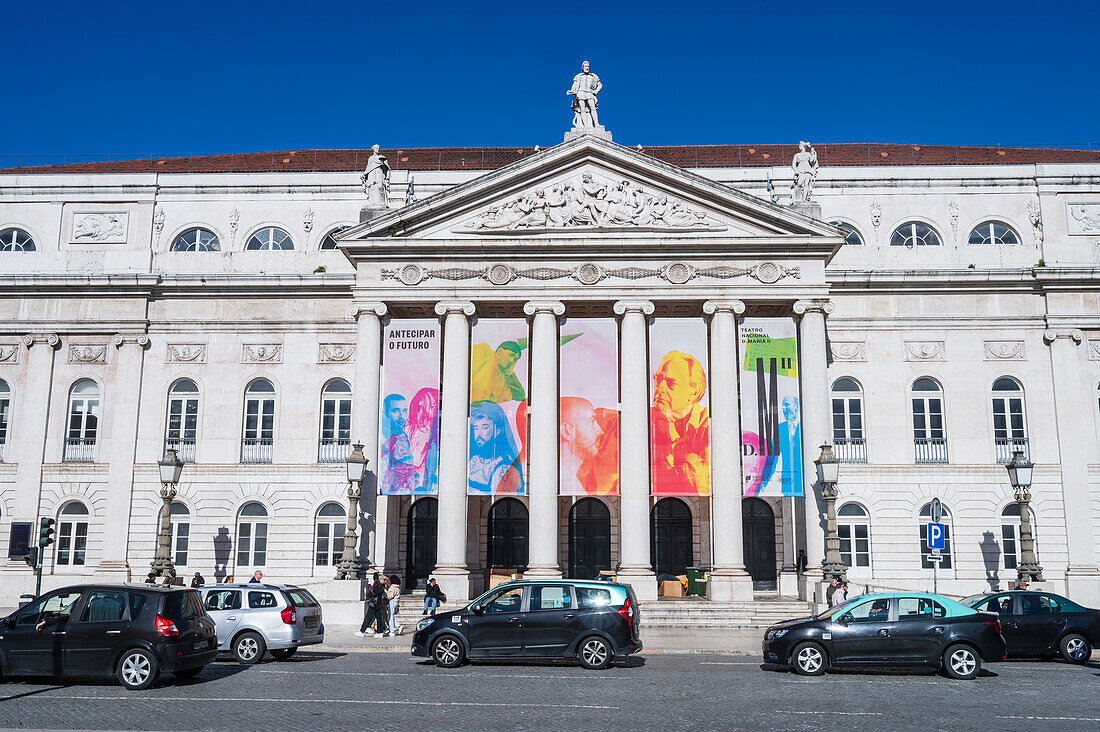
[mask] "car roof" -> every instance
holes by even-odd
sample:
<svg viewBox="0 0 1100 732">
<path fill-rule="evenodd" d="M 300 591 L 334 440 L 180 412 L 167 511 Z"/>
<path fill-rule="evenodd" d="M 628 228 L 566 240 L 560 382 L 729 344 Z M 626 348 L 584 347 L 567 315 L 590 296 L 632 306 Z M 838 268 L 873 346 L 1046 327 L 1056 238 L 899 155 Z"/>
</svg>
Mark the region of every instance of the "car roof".
<svg viewBox="0 0 1100 732">
<path fill-rule="evenodd" d="M 77 590 L 120 589 L 149 591 L 165 593 L 176 591 L 185 591 L 195 589 L 185 586 L 156 584 L 140 582 L 121 582 L 117 583 L 89 583 L 59 587 L 42 593 L 43 595 L 58 590 Z"/>
<path fill-rule="evenodd" d="M 617 587 L 625 589 L 628 585 L 621 583 L 598 580 L 556 579 L 523 579 L 521 580 L 510 580 L 501 583 L 492 589 L 507 585 L 518 585 L 522 586 L 538 584 L 539 585 L 556 585 L 571 586 L 580 585 L 598 587 Z"/>
<path fill-rule="evenodd" d="M 218 583 L 208 584 L 202 587 L 195 589 L 249 589 L 288 590 L 297 590 L 302 588 L 294 585 L 283 585 L 267 583 L 254 583 L 242 582 L 238 583 Z"/>
</svg>

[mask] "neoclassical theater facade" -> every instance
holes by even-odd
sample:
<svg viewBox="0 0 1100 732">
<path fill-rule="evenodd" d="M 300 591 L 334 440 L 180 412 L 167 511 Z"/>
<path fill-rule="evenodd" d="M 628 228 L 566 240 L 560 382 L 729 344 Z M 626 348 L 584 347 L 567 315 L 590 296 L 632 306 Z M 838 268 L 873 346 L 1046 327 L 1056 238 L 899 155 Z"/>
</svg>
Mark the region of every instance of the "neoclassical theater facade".
<svg viewBox="0 0 1100 732">
<path fill-rule="evenodd" d="M 33 588 L 33 574 L 20 557 L 19 528 L 42 517 L 57 518 L 58 540 L 45 554 L 44 585 L 144 577 L 154 556 L 161 503 L 157 461 L 172 447 L 186 460 L 172 514 L 172 556 L 181 575 L 242 578 L 261 568 L 269 579 L 329 587 L 342 552 L 348 505 L 344 459 L 361 442 L 369 462 L 359 520 L 361 559 L 416 586 L 433 574 L 455 600 L 480 591 L 494 570 L 540 576 L 616 574 L 646 598 L 657 597 L 657 576 L 708 567 L 712 600 L 813 594 L 825 554 L 825 509 L 813 462 L 828 443 L 841 461 L 837 506 L 841 556 L 857 588 L 932 588 L 933 568 L 923 535 L 933 497 L 941 499 L 947 540 L 937 579 L 940 591 L 965 595 L 1012 582 L 1020 557 L 1020 514 L 1004 464 L 1019 449 L 1035 464 L 1030 513 L 1045 587 L 1100 604 L 1100 155 L 1084 151 L 818 144 L 820 166 L 807 201 L 790 194 L 795 145 L 626 148 L 599 134 L 581 134 L 546 149 L 326 151 L 59 165 L 0 172 L 0 607 Z M 388 161 L 388 174 L 360 177 L 368 159 Z"/>
</svg>

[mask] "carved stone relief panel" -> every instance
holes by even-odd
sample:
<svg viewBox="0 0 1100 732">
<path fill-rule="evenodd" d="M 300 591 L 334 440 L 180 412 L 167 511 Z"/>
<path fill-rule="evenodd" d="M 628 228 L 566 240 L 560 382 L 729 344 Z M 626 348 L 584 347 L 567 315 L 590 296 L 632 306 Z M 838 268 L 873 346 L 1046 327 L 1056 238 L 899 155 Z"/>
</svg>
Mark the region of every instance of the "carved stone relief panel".
<svg viewBox="0 0 1100 732">
<path fill-rule="evenodd" d="M 318 363 L 346 363 L 352 361 L 355 353 L 355 344 L 333 343 L 319 343 Z"/>
<path fill-rule="evenodd" d="M 105 244 L 126 242 L 129 214 L 125 212 L 112 212 L 110 213 L 74 213 L 72 219 L 72 228 L 71 241 L 75 243 L 100 243 Z"/>
<path fill-rule="evenodd" d="M 382 280 L 393 279 L 409 286 L 415 286 L 428 279 L 459 280 L 481 279 L 499 287 L 518 279 L 545 281 L 561 279 L 571 279 L 585 285 L 594 285 L 605 279 L 638 280 L 651 277 L 660 278 L 672 284 L 684 284 L 699 277 L 726 279 L 749 277 L 765 284 L 773 284 L 786 277 L 801 279 L 801 268 L 797 266 L 788 267 L 772 262 L 763 262 L 746 268 L 723 265 L 699 268 L 684 262 L 672 262 L 659 267 L 640 267 L 634 266 L 611 268 L 593 263 L 585 263 L 573 268 L 545 267 L 520 268 L 507 264 L 495 264 L 482 268 L 454 267 L 432 268 L 417 264 L 408 264 L 396 269 L 381 269 Z"/>
<path fill-rule="evenodd" d="M 1024 341 L 1020 340 L 1000 341 L 992 341 L 988 340 L 984 342 L 984 354 L 985 360 L 1025 360 Z"/>
<path fill-rule="evenodd" d="M 282 344 L 243 344 L 242 349 L 242 363 L 282 363 Z"/>
<path fill-rule="evenodd" d="M 207 355 L 207 348 L 206 344 L 167 344 L 166 363 L 182 363 L 193 364 L 206 363 Z"/>
<path fill-rule="evenodd" d="M 945 343 L 942 341 L 906 341 L 904 345 L 905 349 L 905 357 L 907 361 L 945 361 Z"/>
<path fill-rule="evenodd" d="M 1096 339 L 1090 338 L 1088 341 L 1088 356 L 1089 360 L 1100 360 L 1100 339 Z"/>
<path fill-rule="evenodd" d="M 91 344 L 70 344 L 68 350 L 68 363 L 96 364 L 105 364 L 107 361 L 107 345 Z"/>
<path fill-rule="evenodd" d="M 0 363 L 4 363 L 13 364 L 18 363 L 19 348 L 19 344 L 9 344 L 5 343 L 0 345 Z"/>
<path fill-rule="evenodd" d="M 831 356 L 834 361 L 866 361 L 866 346 L 865 342 L 844 342 L 830 341 Z"/>
<path fill-rule="evenodd" d="M 1100 203 L 1067 203 L 1068 235 L 1100 235 Z"/>
</svg>

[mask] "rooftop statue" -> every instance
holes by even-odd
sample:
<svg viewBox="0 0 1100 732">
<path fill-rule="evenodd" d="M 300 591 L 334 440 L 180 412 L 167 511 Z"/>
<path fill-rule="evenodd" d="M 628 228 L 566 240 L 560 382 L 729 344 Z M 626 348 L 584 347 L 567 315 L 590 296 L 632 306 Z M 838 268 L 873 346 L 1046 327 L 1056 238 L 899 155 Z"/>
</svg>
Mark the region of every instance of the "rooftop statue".
<svg viewBox="0 0 1100 732">
<path fill-rule="evenodd" d="M 368 161 L 366 169 L 361 178 L 364 190 L 368 198 L 368 207 L 386 208 L 388 204 L 390 169 L 386 156 L 380 153 L 380 146 L 376 144 L 372 146 L 372 153 Z"/>
<path fill-rule="evenodd" d="M 809 201 L 813 185 L 816 179 L 819 169 L 817 152 L 806 141 L 799 141 L 799 152 L 794 155 L 792 162 L 792 167 L 794 174 L 794 179 L 792 185 L 792 204 L 805 203 Z"/>
<path fill-rule="evenodd" d="M 598 104 L 597 95 L 603 87 L 598 76 L 590 71 L 590 64 L 587 60 L 582 63 L 582 72 L 574 77 L 571 89 L 566 92 L 573 97 L 571 106 L 574 113 L 573 128 L 594 129 L 599 128 L 597 110 Z"/>
</svg>

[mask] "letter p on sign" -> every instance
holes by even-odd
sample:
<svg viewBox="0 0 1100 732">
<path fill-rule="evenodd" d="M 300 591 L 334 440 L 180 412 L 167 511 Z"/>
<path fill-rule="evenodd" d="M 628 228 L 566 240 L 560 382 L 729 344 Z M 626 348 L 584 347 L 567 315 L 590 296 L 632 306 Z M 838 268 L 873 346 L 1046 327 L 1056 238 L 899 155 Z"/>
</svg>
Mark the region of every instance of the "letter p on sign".
<svg viewBox="0 0 1100 732">
<path fill-rule="evenodd" d="M 927 542 L 929 550 L 936 549 L 944 549 L 944 525 L 940 523 L 929 523 L 927 526 Z"/>
</svg>

